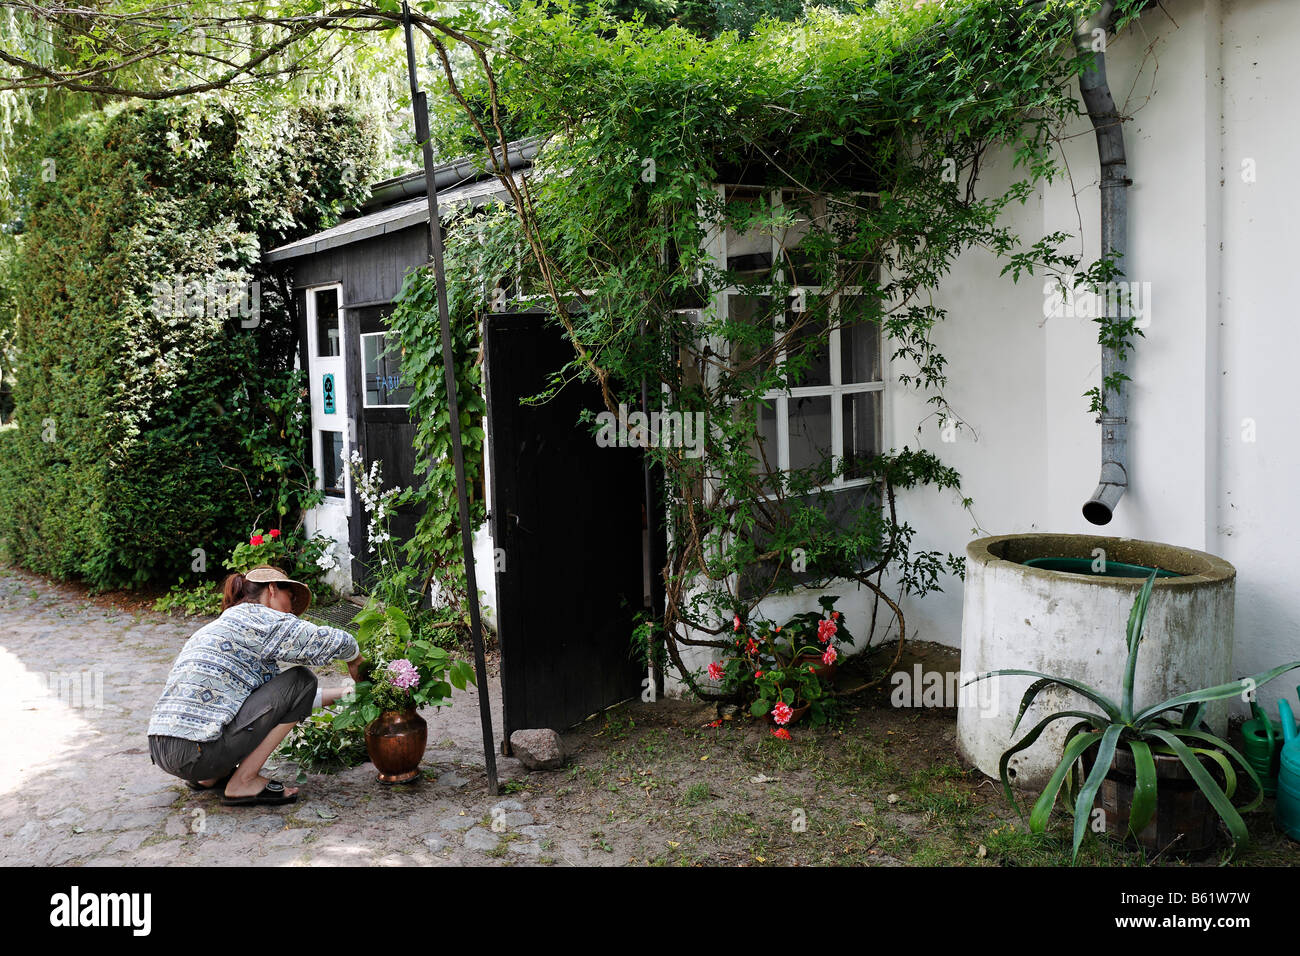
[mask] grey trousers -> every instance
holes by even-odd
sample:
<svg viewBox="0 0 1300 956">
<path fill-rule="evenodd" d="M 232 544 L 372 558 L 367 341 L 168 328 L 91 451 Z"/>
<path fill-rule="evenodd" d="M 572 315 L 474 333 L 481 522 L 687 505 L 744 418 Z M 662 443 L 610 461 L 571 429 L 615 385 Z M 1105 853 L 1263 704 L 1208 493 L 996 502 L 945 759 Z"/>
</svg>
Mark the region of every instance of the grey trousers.
<svg viewBox="0 0 1300 956">
<path fill-rule="evenodd" d="M 211 741 L 198 742 L 171 736 L 149 735 L 151 761 L 169 774 L 191 781 L 219 778 L 229 772 L 260 744 L 276 725 L 304 720 L 310 713 L 318 682 L 316 676 L 308 668 L 297 666 L 284 671 L 252 692 L 235 716 L 223 729 L 221 736 Z"/>
</svg>

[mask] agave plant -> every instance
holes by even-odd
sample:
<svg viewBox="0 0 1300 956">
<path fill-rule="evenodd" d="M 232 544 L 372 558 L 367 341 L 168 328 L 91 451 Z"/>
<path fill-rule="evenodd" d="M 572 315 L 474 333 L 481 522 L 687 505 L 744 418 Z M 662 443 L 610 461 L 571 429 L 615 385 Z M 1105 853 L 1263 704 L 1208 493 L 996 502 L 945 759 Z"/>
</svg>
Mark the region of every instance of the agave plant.
<svg viewBox="0 0 1300 956">
<path fill-rule="evenodd" d="M 1257 774 L 1240 754 L 1201 722 L 1205 704 L 1240 695 L 1300 666 L 1300 660 L 1246 678 L 1183 694 L 1134 712 L 1134 676 L 1148 602 L 1157 576 L 1154 570 L 1146 581 L 1131 610 L 1127 630 L 1128 654 L 1119 704 L 1082 682 L 1029 670 L 1004 669 L 981 674 L 967 683 L 1003 675 L 1023 675 L 1038 678 L 1024 693 L 1011 734 L 1015 733 L 1026 711 L 1042 690 L 1058 684 L 1082 696 L 1102 711 L 1061 710 L 1045 718 L 1002 754 L 999 767 L 1004 793 L 1023 819 L 1024 813 L 1014 795 L 1007 773 L 1009 758 L 1033 745 L 1052 721 L 1073 717 L 1079 720 L 1068 732 L 1062 758 L 1030 812 L 1028 821 L 1032 832 L 1043 833 L 1063 784 L 1074 801 L 1073 857 L 1077 854 L 1088 825 L 1097 792 L 1109 772 L 1118 749 L 1125 746 L 1132 752 L 1136 780 L 1129 816 L 1129 832 L 1136 836 L 1148 826 L 1157 808 L 1157 778 L 1153 754 L 1176 754 L 1233 837 L 1233 857 L 1249 840 L 1241 815 L 1260 806 L 1263 788 Z M 1233 761 L 1244 769 L 1255 785 L 1256 797 L 1239 811 L 1231 799 L 1238 786 Z M 1080 786 L 1080 762 L 1094 746 L 1097 752 L 1092 767 Z M 1222 770 L 1225 786 L 1221 786 L 1202 761 L 1207 758 Z"/>
</svg>

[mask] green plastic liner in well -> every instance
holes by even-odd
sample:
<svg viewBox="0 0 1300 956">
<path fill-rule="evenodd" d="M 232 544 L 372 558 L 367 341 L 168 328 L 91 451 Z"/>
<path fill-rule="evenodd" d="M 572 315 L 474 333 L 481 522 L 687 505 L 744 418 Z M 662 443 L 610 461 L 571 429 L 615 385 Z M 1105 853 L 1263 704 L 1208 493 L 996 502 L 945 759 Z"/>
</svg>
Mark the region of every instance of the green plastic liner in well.
<svg viewBox="0 0 1300 956">
<path fill-rule="evenodd" d="M 1110 561 L 1106 561 L 1102 573 L 1093 569 L 1094 560 L 1090 558 L 1042 557 L 1029 559 L 1021 562 L 1026 566 L 1055 571 L 1096 576 L 1135 578 L 1147 578 L 1154 569 L 1146 566 Z M 1158 568 L 1156 577 L 1178 577 L 1183 575 Z"/>
</svg>

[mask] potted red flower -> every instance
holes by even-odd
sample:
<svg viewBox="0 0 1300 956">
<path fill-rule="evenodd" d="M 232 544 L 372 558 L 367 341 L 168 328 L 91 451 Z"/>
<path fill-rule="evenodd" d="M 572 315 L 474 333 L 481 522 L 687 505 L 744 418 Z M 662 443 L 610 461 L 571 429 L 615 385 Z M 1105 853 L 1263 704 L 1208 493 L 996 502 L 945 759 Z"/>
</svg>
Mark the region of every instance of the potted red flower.
<svg viewBox="0 0 1300 956">
<path fill-rule="evenodd" d="M 737 614 L 733 619 L 735 656 L 723 662 L 713 662 L 708 667 L 708 676 L 727 688 L 750 698 L 750 711 L 755 716 L 766 716 L 776 727 L 774 733 L 783 739 L 790 738 L 785 728 L 810 714 L 814 726 L 825 722 L 833 696 L 830 683 L 839 654 L 835 643 L 851 643 L 852 639 L 842 621 L 842 615 L 834 609 L 835 597 L 824 596 L 818 600 L 823 610 L 798 614 L 782 625 L 759 619 L 747 626 Z"/>
<path fill-rule="evenodd" d="M 851 647 L 853 640 L 840 612 L 833 609 L 838 597 L 822 596 L 819 600 L 822 612 L 805 612 L 794 616 L 778 630 L 790 641 L 794 665 L 815 667 L 817 675 L 829 681 L 833 680 L 841 653 L 836 644 L 842 644 Z"/>
</svg>

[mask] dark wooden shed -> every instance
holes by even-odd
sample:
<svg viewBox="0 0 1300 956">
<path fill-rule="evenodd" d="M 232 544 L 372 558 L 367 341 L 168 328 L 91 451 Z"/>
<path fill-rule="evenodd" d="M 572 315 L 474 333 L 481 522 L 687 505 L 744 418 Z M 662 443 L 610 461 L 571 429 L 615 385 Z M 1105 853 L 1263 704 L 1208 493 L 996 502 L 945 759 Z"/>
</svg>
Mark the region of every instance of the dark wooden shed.
<svg viewBox="0 0 1300 956">
<path fill-rule="evenodd" d="M 571 358 L 571 346 L 537 314 L 494 314 L 483 330 L 486 357 L 488 500 L 492 550 L 488 561 L 476 560 L 480 586 L 496 585 L 490 600 L 500 641 L 505 744 L 514 730 L 541 727 L 562 728 L 641 692 L 647 674 L 631 644 L 637 615 L 655 605 L 648 558 L 651 548 L 645 509 L 646 482 L 639 450 L 601 448 L 577 422 L 582 408 L 598 406 L 599 390 L 574 385 L 543 406 L 521 405 L 520 400 L 541 391 L 547 374 Z M 309 528 L 346 542 L 353 557 L 346 583 L 364 590 L 369 582 L 365 515 L 346 475 L 345 460 L 355 449 L 365 465 L 381 462 L 385 487 L 417 483 L 409 393 L 397 362 L 383 356 L 387 319 L 407 274 L 429 262 L 428 206 L 423 172 L 376 184 L 371 199 L 339 225 L 265 254 L 267 264 L 289 270 L 301 342 L 299 364 L 310 373 L 312 459 L 327 500 L 309 516 Z M 434 169 L 439 209 L 446 214 L 506 198 L 504 187 L 475 162 L 459 160 Z M 513 175 L 525 175 L 537 150 L 536 143 L 521 143 L 509 150 Z M 399 511 L 391 525 L 395 538 L 409 537 L 420 514 Z"/>
</svg>

